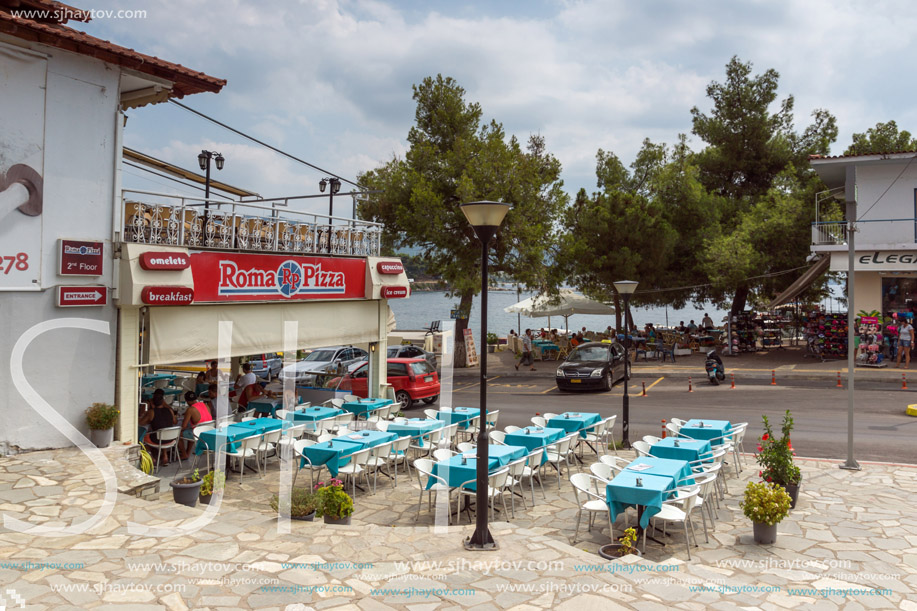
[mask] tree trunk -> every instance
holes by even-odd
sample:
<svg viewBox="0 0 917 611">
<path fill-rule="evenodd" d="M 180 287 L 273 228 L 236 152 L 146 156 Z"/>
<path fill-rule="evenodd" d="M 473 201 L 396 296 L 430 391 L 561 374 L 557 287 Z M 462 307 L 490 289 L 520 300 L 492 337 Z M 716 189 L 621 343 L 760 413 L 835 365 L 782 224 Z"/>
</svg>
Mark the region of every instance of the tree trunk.
<svg viewBox="0 0 917 611">
<path fill-rule="evenodd" d="M 746 285 L 740 285 L 737 289 L 733 301 L 730 316 L 731 321 L 732 316 L 736 316 L 744 311 L 749 293 L 749 287 Z"/>
<path fill-rule="evenodd" d="M 455 329 L 454 356 L 454 368 L 462 368 L 466 367 L 466 354 L 464 338 L 464 330 L 468 328 L 468 318 L 459 317 L 456 321 Z M 473 292 L 469 290 L 461 294 L 459 309 L 459 314 L 470 317 L 473 298 Z M 480 347 L 476 346 L 480 358 L 486 358 L 486 354 L 481 354 L 481 349 L 486 350 L 486 347 Z M 476 343 L 480 338 L 475 338 Z"/>
</svg>

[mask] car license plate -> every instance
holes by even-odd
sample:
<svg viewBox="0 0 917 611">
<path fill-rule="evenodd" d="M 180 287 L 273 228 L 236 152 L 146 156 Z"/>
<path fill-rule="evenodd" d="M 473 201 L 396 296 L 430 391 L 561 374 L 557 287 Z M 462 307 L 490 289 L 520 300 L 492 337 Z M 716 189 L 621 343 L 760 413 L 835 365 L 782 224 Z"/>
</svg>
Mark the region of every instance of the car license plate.
<svg viewBox="0 0 917 611">
<path fill-rule="evenodd" d="M 579 379 L 571 379 L 571 383 L 581 383 L 581 380 Z"/>
<path fill-rule="evenodd" d="M 432 382 L 433 380 L 433 376 L 425 376 L 424 379 L 425 382 Z"/>
</svg>

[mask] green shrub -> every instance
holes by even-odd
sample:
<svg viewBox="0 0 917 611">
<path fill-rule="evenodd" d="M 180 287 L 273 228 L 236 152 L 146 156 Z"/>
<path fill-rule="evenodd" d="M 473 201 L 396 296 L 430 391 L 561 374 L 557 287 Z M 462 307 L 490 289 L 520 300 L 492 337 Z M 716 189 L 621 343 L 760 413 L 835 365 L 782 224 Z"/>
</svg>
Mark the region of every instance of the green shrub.
<svg viewBox="0 0 917 611">
<path fill-rule="evenodd" d="M 289 513 L 291 517 L 303 517 L 308 515 L 317 510 L 319 502 L 318 496 L 306 488 L 295 488 L 291 491 Z M 276 512 L 280 510 L 280 501 L 278 495 L 273 495 L 270 501 L 271 508 Z M 283 510 L 287 509 L 284 503 Z"/>
<path fill-rule="evenodd" d="M 208 472 L 203 478 L 200 493 L 203 496 L 208 496 L 216 492 L 223 490 L 226 479 L 225 473 L 218 470 Z"/>
<path fill-rule="evenodd" d="M 322 482 L 316 485 L 316 495 L 318 499 L 317 514 L 320 517 L 327 516 L 332 519 L 341 519 L 352 515 L 354 511 L 352 498 L 343 490 L 343 481 L 336 479 L 331 479 L 327 486 Z"/>
<path fill-rule="evenodd" d="M 744 499 L 741 505 L 745 516 L 754 522 L 766 524 L 772 526 L 783 520 L 789 514 L 791 500 L 784 488 L 777 483 L 749 482 L 746 488 Z"/>
<path fill-rule="evenodd" d="M 117 421 L 119 415 L 119 411 L 117 407 L 113 405 L 102 403 L 95 403 L 85 411 L 88 426 L 92 430 L 106 430 L 112 428 Z"/>
</svg>

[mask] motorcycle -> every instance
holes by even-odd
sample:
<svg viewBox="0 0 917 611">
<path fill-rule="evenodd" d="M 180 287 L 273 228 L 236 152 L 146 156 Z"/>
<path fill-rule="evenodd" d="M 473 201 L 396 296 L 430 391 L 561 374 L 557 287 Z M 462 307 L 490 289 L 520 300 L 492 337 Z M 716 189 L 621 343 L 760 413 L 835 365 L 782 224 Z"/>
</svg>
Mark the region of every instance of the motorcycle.
<svg viewBox="0 0 917 611">
<path fill-rule="evenodd" d="M 705 367 L 710 383 L 714 385 L 719 385 L 719 382 L 725 380 L 725 370 L 723 362 L 720 356 L 717 354 L 715 348 L 706 353 Z"/>
</svg>

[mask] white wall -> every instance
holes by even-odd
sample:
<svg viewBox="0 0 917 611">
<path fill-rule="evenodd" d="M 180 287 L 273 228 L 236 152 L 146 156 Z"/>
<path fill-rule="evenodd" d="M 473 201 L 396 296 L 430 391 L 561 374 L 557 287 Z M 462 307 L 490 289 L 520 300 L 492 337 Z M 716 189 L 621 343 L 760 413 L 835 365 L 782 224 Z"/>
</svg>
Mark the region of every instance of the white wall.
<svg viewBox="0 0 917 611">
<path fill-rule="evenodd" d="M 881 222 L 867 222 L 894 219 L 915 219 L 915 188 L 917 188 L 917 162 L 907 167 L 908 160 L 903 160 L 899 163 L 886 162 L 876 165 L 858 165 L 857 170 L 858 204 L 858 218 L 866 222 L 860 223 L 856 239 L 857 250 L 868 249 L 869 245 L 901 245 L 907 248 L 917 248 L 915 236 L 915 223 L 911 221 Z M 906 166 L 907 170 L 901 175 Z"/>
<path fill-rule="evenodd" d="M 113 267 L 111 244 L 116 137 L 119 97 L 120 71 L 104 62 L 37 45 L 28 47 L 48 56 L 44 151 L 41 292 L 0 292 L 0 453 L 69 445 L 69 441 L 45 421 L 23 399 L 14 386 L 8 363 L 13 346 L 24 332 L 43 321 L 71 317 L 96 319 L 109 323 L 111 336 L 84 330 L 58 330 L 40 336 L 32 344 L 24 359 L 26 379 L 53 408 L 81 431 L 87 431 L 83 411 L 93 402 L 114 402 L 116 315 L 115 307 L 57 308 L 55 285 L 99 284 L 111 287 Z M 104 276 L 90 278 L 57 276 L 58 238 L 105 241 Z M 0 44 L 16 40 L 0 36 Z"/>
</svg>

